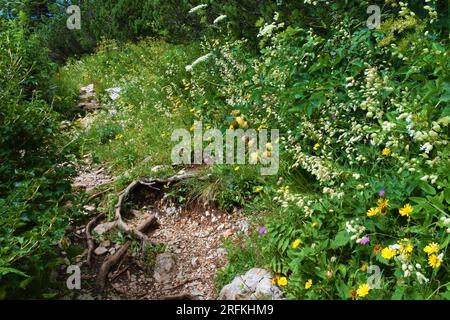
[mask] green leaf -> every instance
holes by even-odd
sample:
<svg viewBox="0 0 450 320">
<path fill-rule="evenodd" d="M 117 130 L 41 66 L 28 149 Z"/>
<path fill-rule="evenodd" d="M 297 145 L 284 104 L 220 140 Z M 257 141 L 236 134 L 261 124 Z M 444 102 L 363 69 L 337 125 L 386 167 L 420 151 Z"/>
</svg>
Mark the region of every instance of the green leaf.
<svg viewBox="0 0 450 320">
<path fill-rule="evenodd" d="M 344 246 L 349 242 L 350 238 L 347 232 L 348 231 L 343 230 L 343 231 L 338 232 L 335 238 L 332 242 L 331 244 L 331 248 L 334 249 Z"/>
</svg>

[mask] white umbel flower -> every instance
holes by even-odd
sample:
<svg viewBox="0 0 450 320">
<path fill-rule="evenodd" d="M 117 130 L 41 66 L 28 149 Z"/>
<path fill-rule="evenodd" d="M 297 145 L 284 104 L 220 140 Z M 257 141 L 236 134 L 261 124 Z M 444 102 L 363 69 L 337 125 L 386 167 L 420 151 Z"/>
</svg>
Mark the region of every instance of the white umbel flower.
<svg viewBox="0 0 450 320">
<path fill-rule="evenodd" d="M 186 66 L 185 68 L 187 72 L 191 72 L 195 66 L 203 62 L 204 62 L 209 59 L 212 55 L 213 54 L 209 53 L 205 55 L 201 57 L 200 57 L 197 59 L 191 64 Z"/>
<path fill-rule="evenodd" d="M 196 6 L 189 10 L 189 14 L 191 14 L 197 11 L 207 7 L 209 5 L 205 4 L 203 4 Z"/>
<path fill-rule="evenodd" d="M 217 17 L 213 22 L 213 24 L 217 24 L 226 19 L 228 17 L 225 15 L 221 15 Z"/>
</svg>

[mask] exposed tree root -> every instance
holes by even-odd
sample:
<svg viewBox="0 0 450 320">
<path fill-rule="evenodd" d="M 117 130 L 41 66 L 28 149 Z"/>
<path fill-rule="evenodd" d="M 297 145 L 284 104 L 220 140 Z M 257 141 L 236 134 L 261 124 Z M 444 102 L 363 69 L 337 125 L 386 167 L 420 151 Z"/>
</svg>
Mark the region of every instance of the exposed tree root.
<svg viewBox="0 0 450 320">
<path fill-rule="evenodd" d="M 93 251 L 95 246 L 95 242 L 93 237 L 91 233 L 91 230 L 94 224 L 96 224 L 99 220 L 103 218 L 105 214 L 104 213 L 100 213 L 90 221 L 87 225 L 85 230 L 88 248 L 87 256 L 87 260 L 86 261 L 89 267 L 91 266 L 92 254 Z"/>
<path fill-rule="evenodd" d="M 120 261 L 121 261 L 127 252 L 131 244 L 131 241 L 127 241 L 116 253 L 106 258 L 101 267 L 97 277 L 97 283 L 102 291 L 106 285 L 107 277 L 112 267 L 116 265 Z M 140 233 L 144 232 L 151 226 L 155 226 L 157 222 L 157 218 L 153 215 L 144 221 L 137 229 Z"/>
</svg>

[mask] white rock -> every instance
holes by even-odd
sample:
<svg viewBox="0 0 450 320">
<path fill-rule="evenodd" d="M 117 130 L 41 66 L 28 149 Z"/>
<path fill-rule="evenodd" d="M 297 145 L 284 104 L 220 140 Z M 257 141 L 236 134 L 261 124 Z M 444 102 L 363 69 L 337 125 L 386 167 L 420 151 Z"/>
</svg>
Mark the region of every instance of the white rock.
<svg viewBox="0 0 450 320">
<path fill-rule="evenodd" d="M 94 252 L 95 254 L 99 256 L 104 254 L 109 251 L 104 247 L 100 246 L 96 248 Z"/>
<path fill-rule="evenodd" d="M 272 278 L 273 276 L 271 272 L 263 269 L 253 268 L 247 272 L 244 276 L 238 276 L 229 284 L 224 287 L 221 291 L 218 300 L 260 300 L 264 299 L 275 300 L 283 300 L 283 295 L 280 289 L 276 286 L 272 284 Z"/>
<path fill-rule="evenodd" d="M 100 224 L 96 226 L 93 230 L 93 233 L 97 233 L 98 235 L 102 235 L 113 228 L 115 226 L 115 222 L 105 222 L 107 223 Z"/>
</svg>

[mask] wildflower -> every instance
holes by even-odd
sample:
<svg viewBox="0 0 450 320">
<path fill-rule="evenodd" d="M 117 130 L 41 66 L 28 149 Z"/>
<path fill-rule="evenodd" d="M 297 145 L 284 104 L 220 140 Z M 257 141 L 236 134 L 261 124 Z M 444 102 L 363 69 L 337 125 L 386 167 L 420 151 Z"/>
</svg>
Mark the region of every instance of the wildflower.
<svg viewBox="0 0 450 320">
<path fill-rule="evenodd" d="M 365 284 L 360 285 L 356 291 L 357 296 L 362 297 L 364 297 L 368 295 L 370 291 L 369 285 L 365 283 Z"/>
<path fill-rule="evenodd" d="M 260 228 L 259 232 L 259 236 L 262 236 L 266 231 L 267 230 L 265 226 L 264 226 Z"/>
<path fill-rule="evenodd" d="M 381 252 L 382 257 L 388 260 L 392 259 L 396 254 L 397 253 L 396 250 L 394 250 L 388 247 L 385 247 Z"/>
<path fill-rule="evenodd" d="M 350 295 L 352 300 L 355 300 L 357 296 L 357 290 L 354 290 L 354 289 L 350 291 Z"/>
<path fill-rule="evenodd" d="M 435 254 L 431 254 L 428 258 L 428 264 L 433 268 L 437 268 L 441 265 L 442 261 L 443 255 L 442 253 L 438 256 Z"/>
<path fill-rule="evenodd" d="M 296 239 L 292 244 L 292 248 L 294 249 L 298 248 L 301 243 L 301 240 L 300 239 Z"/>
<path fill-rule="evenodd" d="M 212 55 L 213 54 L 209 53 L 205 55 L 201 57 L 200 57 L 194 61 L 191 65 L 186 66 L 185 68 L 187 72 L 191 72 L 195 66 L 203 62 L 204 62 L 209 59 Z"/>
<path fill-rule="evenodd" d="M 305 289 L 307 289 L 307 290 L 311 288 L 313 283 L 312 279 L 309 279 L 309 280 L 305 282 Z"/>
<path fill-rule="evenodd" d="M 255 192 L 258 193 L 262 191 L 263 189 L 263 187 L 262 186 L 258 186 L 255 188 Z"/>
<path fill-rule="evenodd" d="M 230 113 L 232 113 L 232 115 L 236 116 L 240 115 L 240 110 L 234 110 Z"/>
<path fill-rule="evenodd" d="M 280 278 L 279 274 L 278 276 L 277 274 L 276 276 L 272 278 L 272 284 L 275 285 L 277 284 Z"/>
<path fill-rule="evenodd" d="M 316 228 L 318 226 L 318 222 L 313 222 L 311 226 L 312 228 Z"/>
<path fill-rule="evenodd" d="M 115 136 L 115 140 L 119 140 L 123 138 L 123 134 L 118 134 Z"/>
<path fill-rule="evenodd" d="M 377 202 L 378 208 L 382 214 L 384 214 L 389 206 L 389 201 L 388 199 L 380 198 Z"/>
<path fill-rule="evenodd" d="M 382 188 L 379 192 L 379 196 L 382 197 L 386 196 L 385 195 L 385 190 L 383 189 Z"/>
<path fill-rule="evenodd" d="M 205 4 L 200 4 L 202 5 L 199 5 L 190 9 L 188 13 L 191 14 L 197 11 L 207 7 L 209 5 Z"/>
<path fill-rule="evenodd" d="M 413 211 L 413 207 L 408 203 L 409 204 L 406 204 L 403 208 L 399 209 L 399 212 L 401 216 L 407 216 L 409 217 L 411 212 Z"/>
<path fill-rule="evenodd" d="M 384 156 L 388 156 L 391 152 L 390 148 L 385 147 L 382 151 L 382 155 Z"/>
<path fill-rule="evenodd" d="M 439 251 L 439 247 L 438 243 L 434 242 L 433 242 L 429 244 L 424 248 L 424 252 L 428 254 L 429 255 L 436 253 Z"/>
<path fill-rule="evenodd" d="M 234 171 L 239 171 L 240 170 L 240 166 L 235 166 L 234 169 Z"/>
<path fill-rule="evenodd" d="M 314 151 L 316 151 L 320 148 L 320 144 L 318 143 L 316 143 L 313 147 Z"/>
<path fill-rule="evenodd" d="M 369 264 L 365 263 L 361 266 L 360 270 L 363 272 L 366 272 L 368 267 L 368 265 Z"/>
<path fill-rule="evenodd" d="M 217 24 L 222 21 L 226 19 L 228 17 L 225 15 L 221 15 L 217 17 L 213 22 L 213 24 Z"/>
<path fill-rule="evenodd" d="M 244 120 L 242 117 L 238 117 L 235 119 L 236 121 L 239 125 L 240 126 L 242 127 L 245 121 Z"/>
<path fill-rule="evenodd" d="M 377 244 L 375 245 L 373 250 L 375 254 L 379 254 L 381 252 L 382 248 L 383 247 L 379 244 Z"/>
<path fill-rule="evenodd" d="M 360 241 L 360 244 L 364 245 L 370 242 L 370 240 L 369 236 L 367 236 L 363 237 Z"/>
<path fill-rule="evenodd" d="M 287 278 L 285 277 L 280 277 L 277 282 L 278 285 L 281 286 L 286 286 L 287 284 Z"/>
<path fill-rule="evenodd" d="M 380 210 L 377 206 L 377 208 L 370 208 L 367 212 L 367 216 L 370 217 L 377 215 L 379 212 L 380 214 Z"/>
</svg>

